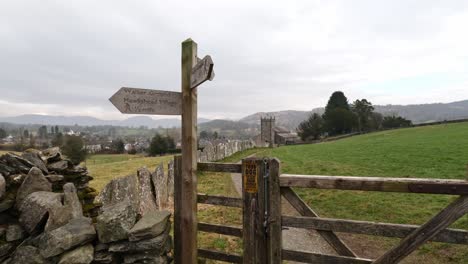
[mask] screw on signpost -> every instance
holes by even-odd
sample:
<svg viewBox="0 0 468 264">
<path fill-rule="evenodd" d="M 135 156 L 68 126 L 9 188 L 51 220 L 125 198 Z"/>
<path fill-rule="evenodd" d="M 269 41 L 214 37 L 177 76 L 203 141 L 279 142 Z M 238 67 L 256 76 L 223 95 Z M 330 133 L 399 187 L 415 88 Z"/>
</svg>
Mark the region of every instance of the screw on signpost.
<svg viewBox="0 0 468 264">
<path fill-rule="evenodd" d="M 180 171 L 179 179 L 175 179 L 174 194 L 175 227 L 174 231 L 175 247 L 175 263 L 197 263 L 197 234 L 196 201 L 197 195 L 196 191 L 197 147 L 197 87 L 206 81 L 214 79 L 214 64 L 210 56 L 206 56 L 202 59 L 197 57 L 197 45 L 192 39 L 188 39 L 182 43 L 182 92 L 167 91 L 122 87 L 108 100 L 122 113 L 127 114 L 168 115 L 182 115 L 182 164 L 178 171 Z"/>
</svg>

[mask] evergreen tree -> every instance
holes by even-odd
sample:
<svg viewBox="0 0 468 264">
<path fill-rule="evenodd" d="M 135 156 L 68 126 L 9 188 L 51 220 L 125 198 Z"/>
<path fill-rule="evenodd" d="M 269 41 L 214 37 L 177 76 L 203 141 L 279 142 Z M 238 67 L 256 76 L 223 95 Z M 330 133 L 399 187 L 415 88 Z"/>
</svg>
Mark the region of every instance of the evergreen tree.
<svg viewBox="0 0 468 264">
<path fill-rule="evenodd" d="M 297 129 L 299 135 L 303 141 L 305 141 L 309 139 L 315 139 L 313 140 L 319 139 L 322 133 L 323 133 L 324 125 L 324 121 L 322 117 L 318 114 L 314 113 L 309 116 L 307 120 L 301 122 Z"/>
<path fill-rule="evenodd" d="M 86 151 L 84 148 L 84 143 L 81 137 L 72 135 L 67 135 L 64 139 L 64 144 L 62 148 L 62 152 L 69 158 L 72 163 L 76 165 L 85 160 L 86 158 Z"/>
<path fill-rule="evenodd" d="M 357 122 L 356 117 L 351 111 L 346 97 L 343 92 L 339 91 L 335 91 L 331 96 L 325 108 L 325 112 L 323 116 L 325 123 L 325 127 L 327 132 L 331 135 L 341 134 L 346 133 L 350 133 Z"/>
<path fill-rule="evenodd" d="M 123 140 L 119 138 L 117 139 L 112 141 L 111 148 L 113 151 L 120 154 L 125 152 L 125 145 Z"/>
<path fill-rule="evenodd" d="M 363 131 L 367 131 L 371 130 L 370 124 L 371 118 L 374 108 L 371 102 L 370 102 L 365 99 L 361 99 L 363 100 L 355 100 L 352 105 L 351 110 L 355 113 L 357 117 L 358 131 L 362 132 Z"/>
</svg>

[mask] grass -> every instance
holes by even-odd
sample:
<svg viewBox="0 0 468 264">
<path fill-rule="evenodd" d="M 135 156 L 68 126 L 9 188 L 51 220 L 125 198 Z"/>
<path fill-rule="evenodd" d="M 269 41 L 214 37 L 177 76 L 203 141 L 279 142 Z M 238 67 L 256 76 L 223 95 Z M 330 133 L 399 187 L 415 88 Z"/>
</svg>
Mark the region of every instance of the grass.
<svg viewBox="0 0 468 264">
<path fill-rule="evenodd" d="M 235 162 L 249 155 L 276 157 L 280 159 L 283 173 L 327 175 L 431 178 L 466 179 L 468 158 L 468 123 L 452 124 L 386 131 L 353 137 L 337 141 L 310 145 L 285 146 L 273 149 L 251 149 L 227 158 L 225 162 Z M 324 190 L 296 189 L 300 196 L 316 211 L 322 216 L 327 217 L 409 224 L 420 224 L 425 222 L 455 198 L 443 195 L 434 195 Z M 172 156 L 149 158 L 127 155 L 100 155 L 89 158 L 86 164 L 95 178 L 91 185 L 100 190 L 111 178 L 137 172 L 137 168 L 145 165 L 151 169 L 161 162 L 167 162 Z M 407 259 L 406 263 L 468 263 L 468 246 L 439 243 L 427 243 Z M 198 172 L 198 191 L 203 193 L 230 196 L 237 196 L 230 178 L 230 174 L 222 173 L 206 173 Z M 240 226 L 242 214 L 240 209 L 206 205 L 199 205 L 198 216 L 200 221 L 210 223 Z M 228 236 L 199 232 L 199 247 L 234 253 L 241 253 L 242 243 L 239 239 Z M 353 240 L 365 239 L 364 246 L 389 248 L 400 240 L 368 236 L 358 236 Z M 451 227 L 468 229 L 468 216 L 464 216 Z"/>
<path fill-rule="evenodd" d="M 161 162 L 165 164 L 164 167 L 167 171 L 167 162 L 173 158 L 173 156 L 147 157 L 139 155 L 135 155 L 121 154 L 117 155 L 113 154 L 107 155 L 93 155 L 87 158 L 85 164 L 89 171 L 90 175 L 95 178 L 90 182 L 90 186 L 99 191 L 111 180 L 114 178 L 125 176 L 132 174 L 136 174 L 137 170 L 138 169 L 145 166 L 152 172 Z"/>
<path fill-rule="evenodd" d="M 276 157 L 282 162 L 282 173 L 317 175 L 372 176 L 459 179 L 467 179 L 468 147 L 468 123 L 454 124 L 402 129 L 367 134 L 337 141 L 311 145 L 286 146 L 273 149 L 254 149 L 237 155 L 244 156 L 256 153 L 259 157 L 263 156 Z M 295 189 L 307 203 L 322 216 L 327 217 L 409 224 L 422 224 L 451 202 L 455 197 L 443 195 L 432 195 L 389 193 L 350 191 L 322 190 L 304 189 Z M 435 259 L 433 263 L 466 263 L 468 259 L 468 250 L 466 246 L 456 246 L 439 243 L 428 243 L 417 254 L 429 254 Z M 466 215 L 451 226 L 457 228 L 468 229 L 468 216 Z M 447 250 L 451 252 L 450 256 L 439 259 Z"/>
</svg>

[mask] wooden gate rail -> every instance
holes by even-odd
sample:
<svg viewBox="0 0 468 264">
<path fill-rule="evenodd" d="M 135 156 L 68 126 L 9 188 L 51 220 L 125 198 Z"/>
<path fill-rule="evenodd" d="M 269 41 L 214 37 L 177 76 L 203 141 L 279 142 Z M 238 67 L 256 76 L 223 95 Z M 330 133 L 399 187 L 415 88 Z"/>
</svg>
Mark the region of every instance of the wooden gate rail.
<svg viewBox="0 0 468 264">
<path fill-rule="evenodd" d="M 367 264 L 372 263 L 372 260 L 367 259 L 350 257 L 342 256 L 338 256 L 322 254 L 314 253 L 310 252 L 296 251 L 284 249 L 282 251 L 282 259 L 284 260 L 295 261 L 305 263 L 319 263 L 348 264 Z"/>
<path fill-rule="evenodd" d="M 323 189 L 354 190 L 368 191 L 391 192 L 416 193 L 437 194 L 460 195 L 468 195 L 468 182 L 463 180 L 428 179 L 412 178 L 394 178 L 372 177 L 340 176 L 303 175 L 283 174 L 280 177 L 280 185 L 283 187 L 297 187 Z"/>
<path fill-rule="evenodd" d="M 241 164 L 235 163 L 223 163 L 207 162 L 205 163 L 198 163 L 197 167 L 198 171 L 217 172 L 240 173 L 242 172 L 242 168 Z"/>
<path fill-rule="evenodd" d="M 243 208 L 243 200 L 240 198 L 220 196 L 218 195 L 210 195 L 199 193 L 197 195 L 197 203 L 238 208 Z M 240 227 L 221 225 L 199 222 L 197 226 L 199 231 L 231 236 L 242 238 L 243 236 L 243 231 Z M 242 169 L 241 164 L 229 163 L 221 163 L 208 162 L 204 163 L 197 163 L 197 171 L 211 172 L 240 173 Z M 243 257 L 240 255 L 228 253 L 207 249 L 198 249 L 198 257 L 208 259 L 234 263 L 242 263 Z"/>
<path fill-rule="evenodd" d="M 242 256 L 234 254 L 230 254 L 222 252 L 212 250 L 204 249 L 198 249 L 198 255 L 199 257 L 209 259 L 221 261 L 233 263 L 242 263 Z"/>
<path fill-rule="evenodd" d="M 231 236 L 242 238 L 242 230 L 240 227 L 221 225 L 211 224 L 199 222 L 198 225 L 198 231 L 214 233 Z"/>
<path fill-rule="evenodd" d="M 406 237 L 421 226 L 416 225 L 396 224 L 374 222 L 339 219 L 327 218 L 305 217 L 300 217 L 282 216 L 282 223 L 284 227 L 290 227 L 328 231 L 369 235 L 402 238 Z M 468 231 L 459 229 L 445 229 L 429 241 L 459 244 L 464 244 L 468 245 Z"/>
<path fill-rule="evenodd" d="M 197 201 L 198 203 L 215 205 L 230 207 L 242 208 L 242 199 L 240 198 L 228 197 L 213 195 L 200 194 L 200 192 L 197 196 Z"/>
<path fill-rule="evenodd" d="M 367 263 L 384 264 L 397 263 L 427 241 L 433 241 L 468 245 L 468 230 L 446 229 L 453 223 L 468 212 L 468 182 L 461 180 L 406 178 L 361 177 L 349 176 L 294 175 L 290 174 L 282 174 L 280 180 L 282 195 L 301 213 L 302 217 L 282 216 L 282 225 L 286 227 L 293 227 L 317 230 L 327 241 L 332 247 L 334 242 L 326 238 L 335 232 L 341 232 L 403 238 L 399 244 L 374 261 L 343 256 L 338 257 L 312 253 L 283 250 L 283 259 L 288 260 L 327 263 Z M 290 187 L 325 189 L 370 191 L 410 193 L 457 195 L 460 196 L 422 226 L 399 224 L 383 223 L 327 218 L 319 218 L 294 192 Z"/>
</svg>

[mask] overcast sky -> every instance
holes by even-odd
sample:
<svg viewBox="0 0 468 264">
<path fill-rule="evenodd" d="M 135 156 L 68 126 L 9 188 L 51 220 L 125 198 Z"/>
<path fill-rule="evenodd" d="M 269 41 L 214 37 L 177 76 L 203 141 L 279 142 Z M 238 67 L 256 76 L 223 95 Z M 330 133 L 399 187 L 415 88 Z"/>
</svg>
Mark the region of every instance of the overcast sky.
<svg viewBox="0 0 468 264">
<path fill-rule="evenodd" d="M 235 119 L 258 111 L 307 110 L 325 105 L 331 93 L 336 90 L 342 90 L 350 101 L 360 98 L 366 98 L 375 104 L 409 104 L 454 101 L 468 99 L 468 0 L 436 1 L 422 0 L 382 1 L 329 1 L 230 1 L 226 0 L 200 1 L 125 1 L 1 0 L 0 5 L 0 116 L 11 116 L 23 114 L 87 115 L 108 119 L 126 118 L 109 103 L 108 98 L 122 86 L 180 91 L 180 58 L 181 42 L 191 36 L 198 44 L 199 57 L 209 54 L 214 59 L 216 76 L 214 80 L 199 87 L 199 117 Z"/>
</svg>

